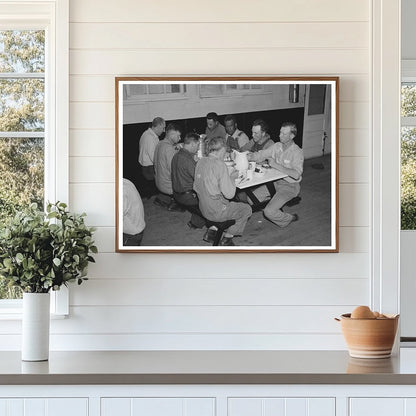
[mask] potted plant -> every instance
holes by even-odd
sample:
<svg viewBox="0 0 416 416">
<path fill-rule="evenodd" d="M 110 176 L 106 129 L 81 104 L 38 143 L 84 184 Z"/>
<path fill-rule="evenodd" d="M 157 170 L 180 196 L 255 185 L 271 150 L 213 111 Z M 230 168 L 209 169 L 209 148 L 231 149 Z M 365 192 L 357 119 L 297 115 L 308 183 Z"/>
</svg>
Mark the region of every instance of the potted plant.
<svg viewBox="0 0 416 416">
<path fill-rule="evenodd" d="M 22 359 L 26 361 L 34 361 L 47 360 L 49 351 L 49 328 L 50 290 L 59 290 L 62 285 L 67 286 L 69 282 L 76 281 L 80 285 L 86 277 L 89 262 L 95 262 L 92 253 L 98 253 L 92 237 L 94 229 L 85 225 L 84 220 L 85 214 L 73 214 L 68 211 L 65 203 L 47 203 L 46 213 L 39 210 L 35 203 L 15 213 L 14 217 L 9 218 L 0 231 L 0 276 L 11 286 L 18 286 L 23 292 Z"/>
</svg>

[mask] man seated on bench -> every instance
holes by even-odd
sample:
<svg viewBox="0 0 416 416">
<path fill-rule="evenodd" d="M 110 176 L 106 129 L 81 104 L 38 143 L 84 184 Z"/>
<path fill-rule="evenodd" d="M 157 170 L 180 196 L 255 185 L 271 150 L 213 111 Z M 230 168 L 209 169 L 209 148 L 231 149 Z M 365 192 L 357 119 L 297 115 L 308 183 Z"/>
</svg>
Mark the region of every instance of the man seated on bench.
<svg viewBox="0 0 416 416">
<path fill-rule="evenodd" d="M 300 183 L 302 178 L 304 159 L 303 150 L 294 142 L 297 132 L 297 128 L 294 122 L 286 122 L 282 124 L 279 137 L 281 141 L 268 148 L 257 152 L 248 154 L 249 161 L 261 162 L 267 159 L 271 167 L 276 169 L 288 175 L 287 177 L 280 179 L 275 182 L 276 193 L 264 209 L 263 212 L 265 217 L 275 224 L 281 227 L 286 227 L 291 223 L 299 219 L 297 214 L 284 213 L 281 208 L 288 202 L 297 197 L 300 191 Z"/>
<path fill-rule="evenodd" d="M 252 213 L 251 207 L 246 203 L 230 201 L 234 196 L 236 191 L 235 180 L 238 176 L 238 172 L 234 171 L 229 174 L 224 159 L 226 152 L 226 142 L 224 138 L 220 137 L 214 137 L 208 141 L 208 157 L 204 157 L 197 162 L 195 173 L 194 189 L 198 196 L 200 209 L 205 218 L 211 221 L 219 222 L 234 219 L 236 223 L 228 228 L 220 242 L 220 246 L 234 246 L 233 237 L 238 235 L 242 235 L 247 222 Z"/>
<path fill-rule="evenodd" d="M 156 205 L 166 208 L 170 211 L 176 211 L 183 212 L 186 210 L 177 204 L 173 198 L 173 193 L 171 175 L 171 167 L 172 159 L 179 149 L 178 144 L 181 138 L 181 133 L 178 125 L 171 122 L 166 129 L 166 135 L 164 139 L 157 144 L 155 151 L 154 158 L 155 178 L 156 186 L 160 193 L 156 197 L 153 202 Z"/>
<path fill-rule="evenodd" d="M 190 208 L 192 214 L 191 219 L 188 223 L 189 228 L 193 229 L 205 227 L 205 219 L 200 215 L 198 215 L 199 207 L 199 202 L 198 197 L 193 189 L 196 161 L 195 155 L 196 156 L 199 146 L 199 135 L 195 133 L 187 133 L 184 139 L 183 146 L 173 157 L 171 165 L 171 176 L 174 199 L 180 204 Z"/>
</svg>

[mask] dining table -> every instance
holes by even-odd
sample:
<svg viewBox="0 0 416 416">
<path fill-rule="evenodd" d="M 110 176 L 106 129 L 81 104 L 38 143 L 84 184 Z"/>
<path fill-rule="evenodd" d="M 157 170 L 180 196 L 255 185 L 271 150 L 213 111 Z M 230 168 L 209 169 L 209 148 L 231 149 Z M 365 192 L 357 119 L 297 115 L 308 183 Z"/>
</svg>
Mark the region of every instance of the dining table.
<svg viewBox="0 0 416 416">
<path fill-rule="evenodd" d="M 287 177 L 288 175 L 274 168 L 266 166 L 267 167 L 258 165 L 252 172 L 252 177 L 248 176 L 245 174 L 238 177 L 235 182 L 238 189 L 244 191 L 253 203 L 251 204 L 253 212 L 261 210 L 268 203 L 270 199 L 263 201 L 259 201 L 253 191 L 258 187 L 264 184 L 268 189 L 271 198 L 275 195 L 276 191 L 274 184 L 274 181 Z"/>
</svg>

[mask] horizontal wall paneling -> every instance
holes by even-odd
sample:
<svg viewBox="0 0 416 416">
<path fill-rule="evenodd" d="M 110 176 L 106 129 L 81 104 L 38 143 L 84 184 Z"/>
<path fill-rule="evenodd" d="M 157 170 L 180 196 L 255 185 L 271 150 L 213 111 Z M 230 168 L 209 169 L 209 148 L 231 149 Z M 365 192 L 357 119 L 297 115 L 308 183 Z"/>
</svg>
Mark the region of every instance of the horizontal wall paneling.
<svg viewBox="0 0 416 416">
<path fill-rule="evenodd" d="M 129 75 L 162 75 L 171 74 L 183 75 L 187 74 L 200 75 L 204 74 L 231 75 L 266 75 L 270 74 L 279 75 L 338 75 L 346 73 L 365 74 L 369 69 L 368 51 L 364 49 L 308 48 L 276 49 L 261 48 L 252 50 L 228 50 L 224 49 L 204 50 L 198 48 L 191 50 L 127 50 L 70 50 L 70 74 Z M 321 65 L 327 61 L 330 65 Z"/>
<path fill-rule="evenodd" d="M 157 305 L 187 305 L 191 306 L 202 305 L 220 306 L 225 305 L 245 305 L 249 306 L 266 305 L 307 306 L 332 305 L 350 305 L 357 302 L 365 304 L 368 284 L 366 278 L 358 279 L 354 278 L 346 279 L 334 278 L 316 279 L 272 278 L 264 279 L 260 278 L 230 279 L 222 278 L 198 279 L 196 275 L 193 279 L 183 279 L 179 277 L 155 278 L 148 279 L 144 278 L 129 279 L 117 278 L 116 286 L 113 279 L 98 279 L 92 278 L 83 285 L 73 289 L 71 299 L 72 306 L 93 305 L 103 306 L 132 305 L 148 306 Z M 315 292 L 314 296 L 310 295 Z"/>
<path fill-rule="evenodd" d="M 196 44 L 200 48 L 210 49 L 215 48 L 239 49 L 262 48 L 297 48 L 301 47 L 350 48 L 368 48 L 368 38 L 361 36 L 362 32 L 368 29 L 368 22 L 313 22 L 297 23 L 287 22 L 271 23 L 267 22 L 263 23 L 183 23 L 178 23 L 82 23 L 72 23 L 70 29 L 72 34 L 70 42 L 71 49 L 89 49 L 93 50 L 106 49 L 194 49 Z M 242 35 L 249 33 L 250 37 Z"/>
<path fill-rule="evenodd" d="M 70 5 L 70 22 L 77 22 L 203 22 L 264 22 L 339 21 L 368 21 L 370 16 L 369 3 L 361 0 L 352 0 L 337 2 L 330 0 L 319 0 L 319 2 L 306 2 L 302 0 L 293 0 L 289 2 L 278 2 L 278 8 L 275 0 L 266 0 L 262 2 L 262 7 L 250 2 L 242 4 L 237 0 L 232 0 L 225 3 L 220 0 L 215 0 L 210 3 L 210 7 L 201 8 L 199 3 L 190 3 L 186 0 L 180 0 L 173 3 L 168 0 L 164 0 L 150 4 L 144 0 L 132 2 L 128 0 L 121 0 L 111 6 L 104 7 L 101 0 L 71 0 Z"/>
</svg>

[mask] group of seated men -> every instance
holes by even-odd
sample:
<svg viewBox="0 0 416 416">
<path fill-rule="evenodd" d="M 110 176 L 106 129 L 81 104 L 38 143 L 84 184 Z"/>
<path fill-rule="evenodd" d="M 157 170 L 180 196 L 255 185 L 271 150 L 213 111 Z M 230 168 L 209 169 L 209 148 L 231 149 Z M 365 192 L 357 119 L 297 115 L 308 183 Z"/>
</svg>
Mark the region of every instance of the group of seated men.
<svg viewBox="0 0 416 416">
<path fill-rule="evenodd" d="M 206 119 L 207 127 L 204 135 L 202 135 L 207 142 L 212 138 L 217 137 L 222 137 L 226 142 L 228 150 L 236 150 L 241 152 L 246 151 L 256 152 L 269 147 L 275 143 L 270 137 L 267 125 L 263 120 L 259 119 L 253 122 L 252 131 L 252 140 L 242 131 L 238 129 L 237 121 L 235 115 L 227 115 L 224 119 L 224 126 L 220 124 L 218 116 L 215 112 L 207 113 Z"/>
<path fill-rule="evenodd" d="M 139 158 L 143 176 L 150 181 L 154 178 L 159 193 L 153 202 L 164 207 L 171 211 L 189 209 L 192 214 L 188 226 L 192 228 L 203 228 L 206 224 L 206 220 L 220 222 L 232 219 L 236 222 L 226 230 L 219 244 L 223 246 L 235 245 L 233 238 L 241 235 L 252 212 L 251 205 L 236 197 L 236 182 L 238 171 L 229 171 L 224 161 L 226 154 L 231 150 L 248 151 L 248 160 L 258 162 L 268 161 L 271 167 L 279 170 L 289 176 L 275 182 L 276 192 L 264 209 L 264 215 L 277 226 L 284 227 L 298 219 L 298 215 L 282 212 L 281 207 L 299 194 L 303 168 L 303 151 L 293 142 L 297 132 L 296 124 L 289 122 L 283 123 L 279 135 L 280 141 L 275 143 L 270 137 L 266 123 L 262 120 L 253 121 L 251 139 L 243 132 L 238 129 L 236 117 L 232 115 L 226 116 L 224 120 L 225 128 L 219 121 L 217 113 L 208 113 L 206 119 L 207 124 L 205 134 L 187 133 L 183 140 L 183 144 L 179 145 L 181 134 L 179 127 L 171 122 L 167 127 L 163 118 L 158 117 L 153 120 L 151 127 L 142 134 L 139 144 L 140 151 Z M 212 242 L 216 232 L 215 228 L 206 230 L 204 241 Z M 206 150 L 202 158 L 197 157 L 201 136 L 204 141 Z M 159 141 L 159 137 L 166 130 L 165 139 Z"/>
</svg>

